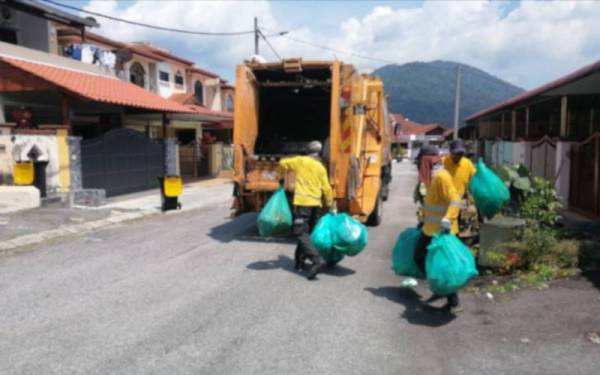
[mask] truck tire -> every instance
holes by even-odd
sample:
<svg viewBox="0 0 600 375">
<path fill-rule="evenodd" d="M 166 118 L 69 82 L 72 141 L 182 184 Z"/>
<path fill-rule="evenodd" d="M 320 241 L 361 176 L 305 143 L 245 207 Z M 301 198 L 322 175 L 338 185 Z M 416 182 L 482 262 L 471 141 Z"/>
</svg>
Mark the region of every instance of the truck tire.
<svg viewBox="0 0 600 375">
<path fill-rule="evenodd" d="M 381 224 L 382 220 L 382 216 L 383 212 L 382 213 L 383 205 L 383 198 L 381 192 L 378 195 L 375 207 L 373 211 L 369 217 L 368 216 L 367 223 L 365 223 L 369 226 L 378 226 Z"/>
</svg>

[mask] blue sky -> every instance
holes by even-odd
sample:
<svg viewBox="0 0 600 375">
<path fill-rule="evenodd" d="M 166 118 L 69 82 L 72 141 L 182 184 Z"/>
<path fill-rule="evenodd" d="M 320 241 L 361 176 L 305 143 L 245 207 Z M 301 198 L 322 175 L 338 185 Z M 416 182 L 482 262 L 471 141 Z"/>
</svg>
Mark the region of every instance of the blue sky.
<svg viewBox="0 0 600 375">
<path fill-rule="evenodd" d="M 225 31 L 252 29 L 253 16 L 258 16 L 260 24 L 266 29 L 291 31 L 287 36 L 338 49 L 398 63 L 415 61 L 448 60 L 457 61 L 477 67 L 525 88 L 532 88 L 600 58 L 600 5 L 592 1 L 499 2 L 479 1 L 243 1 L 130 1 L 100 0 L 75 0 L 68 3 L 98 12 L 147 23 L 194 30 Z M 99 18 L 102 28 L 94 31 L 109 37 L 126 41 L 143 40 L 153 42 L 220 74 L 228 79 L 232 78 L 235 65 L 252 54 L 253 36 L 223 37 L 193 37 L 150 30 L 134 26 L 121 24 Z M 338 58 L 356 65 L 367 72 L 385 63 L 318 49 L 283 37 L 271 38 L 272 45 L 282 57 Z M 277 59 L 262 42 L 261 53 L 269 60 Z"/>
</svg>

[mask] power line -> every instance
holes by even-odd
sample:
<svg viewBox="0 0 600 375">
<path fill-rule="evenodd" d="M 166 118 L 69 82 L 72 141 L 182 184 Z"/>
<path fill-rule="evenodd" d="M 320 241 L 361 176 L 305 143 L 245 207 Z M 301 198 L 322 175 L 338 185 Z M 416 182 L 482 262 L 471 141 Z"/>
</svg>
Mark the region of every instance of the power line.
<svg viewBox="0 0 600 375">
<path fill-rule="evenodd" d="M 260 31 L 259 32 L 260 36 L 262 37 L 265 42 L 270 48 L 275 55 L 276 55 L 279 60 L 282 60 L 281 56 L 279 55 L 275 49 L 268 40 L 266 36 Z"/>
<path fill-rule="evenodd" d="M 253 34 L 254 30 L 247 31 L 225 32 L 216 32 L 196 31 L 172 28 L 138 22 L 120 18 L 100 13 L 90 11 L 80 8 L 50 0 L 42 0 L 53 5 L 76 11 L 87 14 L 115 21 L 148 28 L 165 31 L 187 34 L 210 36 L 232 36 Z"/>
<path fill-rule="evenodd" d="M 356 57 L 368 60 L 376 61 L 391 64 L 397 64 L 397 62 L 390 60 L 379 58 L 372 57 L 355 53 L 350 51 L 346 51 L 330 47 L 312 42 L 296 38 L 286 34 L 281 36 L 288 39 L 298 43 L 305 44 L 313 47 L 338 53 Z M 267 30 L 263 28 L 264 31 L 275 32 L 273 31 Z"/>
<path fill-rule="evenodd" d="M 414 68 L 405 64 L 411 64 L 416 62 L 400 63 L 400 62 L 387 59 L 363 55 L 350 51 L 341 50 L 316 43 L 286 35 L 273 34 L 275 35 L 284 37 L 295 42 L 305 44 L 317 48 L 364 59 L 373 61 L 382 62 L 387 64 L 400 65 L 404 65 L 406 69 L 411 69 Z M 485 80 L 495 84 L 500 84 L 500 82 L 506 83 L 513 86 L 515 85 L 497 77 L 491 77 L 482 72 L 475 70 L 469 70 L 467 71 L 463 70 L 462 73 L 466 73 L 470 75 L 477 76 Z M 455 66 L 440 67 L 435 67 L 423 64 L 417 68 L 424 68 L 438 71 L 443 69 L 455 71 Z M 263 30 L 273 32 L 263 28 Z"/>
</svg>

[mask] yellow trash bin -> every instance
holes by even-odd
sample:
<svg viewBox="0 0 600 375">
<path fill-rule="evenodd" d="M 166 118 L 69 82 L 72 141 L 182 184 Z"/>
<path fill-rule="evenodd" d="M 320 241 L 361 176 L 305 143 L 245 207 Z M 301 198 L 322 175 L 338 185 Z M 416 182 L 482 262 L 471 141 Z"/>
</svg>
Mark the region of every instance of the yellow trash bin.
<svg viewBox="0 0 600 375">
<path fill-rule="evenodd" d="M 181 177 L 177 176 L 166 176 L 164 179 L 164 192 L 165 196 L 170 198 L 179 197 L 182 193 L 182 181 Z"/>
<path fill-rule="evenodd" d="M 161 193 L 161 207 L 162 211 L 177 209 L 181 209 L 181 204 L 178 200 L 178 197 L 182 194 L 183 186 L 182 180 L 180 176 L 162 176 L 158 178 L 160 183 Z"/>
<path fill-rule="evenodd" d="M 34 180 L 34 166 L 32 162 L 26 161 L 28 162 L 17 162 L 14 168 L 13 178 L 15 185 L 32 185 Z"/>
</svg>

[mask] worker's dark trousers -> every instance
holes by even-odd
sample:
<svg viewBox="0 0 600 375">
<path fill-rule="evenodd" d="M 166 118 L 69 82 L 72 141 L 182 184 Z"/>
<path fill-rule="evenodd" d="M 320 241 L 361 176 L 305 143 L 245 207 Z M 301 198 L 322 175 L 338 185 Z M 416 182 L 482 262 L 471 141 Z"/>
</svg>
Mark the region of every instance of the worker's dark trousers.
<svg viewBox="0 0 600 375">
<path fill-rule="evenodd" d="M 319 209 L 319 207 L 315 207 L 295 206 L 295 214 L 293 232 L 297 239 L 297 247 L 295 253 L 295 262 L 302 264 L 304 260 L 308 260 L 314 264 L 320 264 L 324 263 L 318 252 L 311 241 L 310 234 L 316 223 Z"/>
<path fill-rule="evenodd" d="M 419 267 L 423 275 L 426 275 L 425 266 L 426 259 L 427 253 L 427 248 L 431 242 L 432 237 L 426 235 L 422 233 L 415 250 L 414 257 L 415 264 Z M 457 293 L 454 293 L 447 296 L 447 301 L 450 306 L 454 307 L 459 305 L 459 298 Z"/>
</svg>

